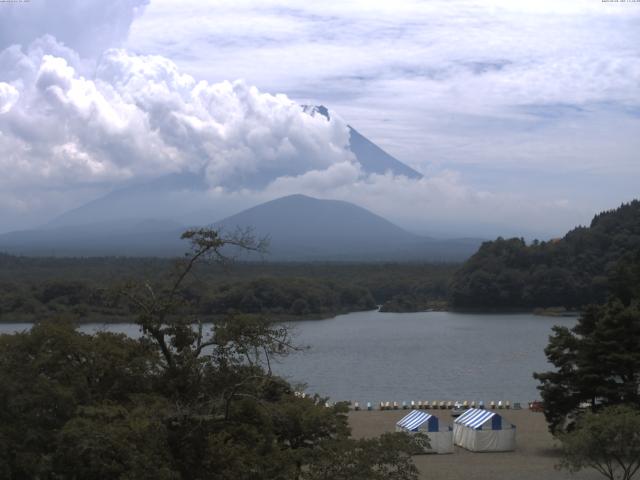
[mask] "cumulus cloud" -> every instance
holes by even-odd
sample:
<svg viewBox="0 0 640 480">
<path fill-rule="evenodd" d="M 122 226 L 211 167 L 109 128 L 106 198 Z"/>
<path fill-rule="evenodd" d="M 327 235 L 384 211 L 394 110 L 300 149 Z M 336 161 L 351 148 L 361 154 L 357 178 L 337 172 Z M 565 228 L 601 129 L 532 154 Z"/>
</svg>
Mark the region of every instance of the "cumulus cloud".
<svg viewBox="0 0 640 480">
<path fill-rule="evenodd" d="M 138 181 L 171 173 L 189 171 L 203 174 L 210 188 L 238 189 L 263 187 L 279 177 L 302 175 L 309 171 L 324 171 L 336 164 L 351 164 L 356 160 L 348 148 L 349 134 L 346 124 L 335 114 L 330 119 L 305 113 L 298 104 L 285 96 L 263 93 L 241 81 L 213 83 L 200 81 L 180 72 L 172 62 L 163 57 L 134 55 L 121 50 L 108 50 L 100 58 L 92 75 L 73 52 L 58 44 L 50 36 L 25 48 L 10 47 L 0 53 L 0 62 L 6 67 L 0 75 L 0 151 L 6 153 L 0 159 L 0 165 L 8 174 L 0 178 L 0 187 L 6 192 L 24 192 L 25 186 L 47 190 L 58 188 L 70 191 L 91 184 L 108 189 L 128 180 Z"/>
<path fill-rule="evenodd" d="M 265 94 L 241 81 L 211 84 L 180 73 L 172 62 L 162 57 L 131 55 L 122 50 L 109 50 L 102 55 L 92 78 L 83 76 L 63 57 L 31 50 L 21 54 L 12 49 L 1 54 L 14 60 L 8 71 L 17 71 L 26 64 L 28 71 L 13 82 L 0 84 L 0 97 L 5 114 L 1 121 L 2 131 L 14 142 L 23 142 L 31 147 L 28 158 L 31 182 L 39 176 L 49 182 L 57 177 L 66 182 L 75 180 L 86 182 L 145 177 L 180 171 L 204 171 L 211 186 L 260 186 L 284 174 L 297 175 L 309 170 L 326 168 L 337 162 L 354 160 L 348 149 L 348 131 L 344 122 L 334 114 L 329 122 L 324 117 L 306 115 L 296 103 L 284 96 Z M 19 127 L 29 119 L 43 132 L 38 135 Z"/>
</svg>

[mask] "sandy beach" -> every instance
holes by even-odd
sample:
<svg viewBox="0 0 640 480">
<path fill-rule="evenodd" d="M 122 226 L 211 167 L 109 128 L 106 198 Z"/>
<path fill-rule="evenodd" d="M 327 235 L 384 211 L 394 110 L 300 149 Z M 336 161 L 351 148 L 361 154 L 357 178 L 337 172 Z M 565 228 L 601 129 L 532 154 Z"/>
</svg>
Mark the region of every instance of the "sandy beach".
<svg viewBox="0 0 640 480">
<path fill-rule="evenodd" d="M 537 413 L 526 410 L 499 410 L 500 415 L 517 426 L 516 448 L 515 452 L 487 453 L 474 453 L 455 446 L 454 454 L 442 455 L 421 455 L 415 457 L 415 462 L 421 473 L 421 479 L 466 480 L 496 480 L 507 479 L 530 480 L 551 480 L 570 479 L 588 480 L 602 478 L 594 471 L 585 471 L 578 474 L 570 474 L 565 471 L 559 471 L 554 467 L 559 462 L 557 443 L 549 433 L 542 413 Z M 353 434 L 355 438 L 371 437 L 395 430 L 395 423 L 409 412 L 400 410 L 394 411 L 353 411 L 348 415 Z M 434 410 L 429 412 L 438 416 L 441 422 L 452 423 L 451 411 L 446 410 Z"/>
</svg>

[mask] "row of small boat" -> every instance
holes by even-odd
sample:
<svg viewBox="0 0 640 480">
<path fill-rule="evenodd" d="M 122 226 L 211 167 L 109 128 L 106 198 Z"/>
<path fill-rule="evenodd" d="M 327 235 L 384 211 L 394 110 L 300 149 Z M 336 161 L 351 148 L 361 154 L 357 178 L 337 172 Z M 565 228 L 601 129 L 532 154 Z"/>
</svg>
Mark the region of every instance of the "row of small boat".
<svg viewBox="0 0 640 480">
<path fill-rule="evenodd" d="M 389 402 L 379 402 L 378 409 L 383 410 L 415 409 L 422 410 L 420 409 L 465 410 L 471 408 L 477 408 L 482 409 L 486 408 L 495 409 L 512 409 L 511 401 L 503 401 L 501 400 L 497 402 L 491 401 L 486 407 L 483 401 L 469 401 L 457 402 L 451 401 L 413 401 L 409 402 L 403 401 L 400 405 L 397 401 Z M 358 401 L 353 404 L 354 410 L 362 410 Z M 367 410 L 373 410 L 372 402 L 367 402 L 366 407 Z M 513 409 L 521 409 L 520 404 L 517 402 L 513 404 Z"/>
<path fill-rule="evenodd" d="M 378 407 L 379 410 L 417 410 L 433 410 L 437 409 L 459 411 L 465 410 L 471 408 L 488 409 L 520 409 L 522 408 L 519 402 L 514 402 L 513 407 L 510 401 L 503 401 L 501 400 L 497 402 L 492 401 L 486 406 L 483 401 L 465 401 L 461 402 L 457 401 L 435 401 L 431 402 L 427 401 L 404 401 L 400 403 L 396 401 L 379 402 Z M 362 406 L 357 402 L 348 402 L 354 410 L 360 410 L 366 408 L 367 411 L 375 409 L 371 402 L 367 402 L 365 407 Z M 303 392 L 294 392 L 295 396 L 305 399 L 308 395 Z M 326 401 L 325 406 L 331 407 L 332 403 Z"/>
</svg>

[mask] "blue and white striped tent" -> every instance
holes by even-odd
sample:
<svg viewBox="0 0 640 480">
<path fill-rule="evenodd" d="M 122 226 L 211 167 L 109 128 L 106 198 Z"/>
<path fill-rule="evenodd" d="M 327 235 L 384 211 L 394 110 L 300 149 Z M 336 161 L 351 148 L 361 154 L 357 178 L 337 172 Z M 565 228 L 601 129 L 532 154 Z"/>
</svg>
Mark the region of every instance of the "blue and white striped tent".
<svg viewBox="0 0 640 480">
<path fill-rule="evenodd" d="M 425 433 L 429 437 L 430 449 L 426 450 L 427 453 L 453 453 L 453 445 L 452 428 L 448 426 L 441 429 L 438 417 L 422 411 L 413 410 L 396 423 L 396 431 L 410 433 Z"/>
<path fill-rule="evenodd" d="M 482 409 L 469 409 L 454 421 L 453 433 L 454 443 L 469 450 L 478 452 L 483 451 L 510 451 L 515 449 L 515 435 L 516 431 L 515 426 L 506 421 L 503 417 L 496 412 Z"/>
<path fill-rule="evenodd" d="M 427 427 L 422 431 L 437 432 L 439 428 L 439 423 L 438 418 L 425 412 L 416 410 L 412 410 L 409 414 L 402 418 L 396 425 L 404 430 L 417 432 L 423 426 Z"/>
<path fill-rule="evenodd" d="M 481 409 L 470 409 L 456 419 L 454 423 L 466 426 L 470 428 L 480 428 L 489 420 L 491 420 L 491 429 L 496 430 L 501 428 L 502 417 L 495 412 Z"/>
</svg>

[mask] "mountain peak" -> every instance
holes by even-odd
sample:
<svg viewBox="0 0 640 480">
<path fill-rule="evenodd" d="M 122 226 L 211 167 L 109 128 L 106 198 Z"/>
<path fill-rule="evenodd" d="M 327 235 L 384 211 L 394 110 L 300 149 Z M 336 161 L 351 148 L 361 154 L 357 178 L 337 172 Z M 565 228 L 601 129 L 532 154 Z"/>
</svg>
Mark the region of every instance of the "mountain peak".
<svg viewBox="0 0 640 480">
<path fill-rule="evenodd" d="M 298 193 L 294 194 L 291 194 L 286 196 L 280 197 L 275 200 L 283 200 L 287 199 L 292 200 L 318 200 L 319 202 L 319 199 L 304 194 Z"/>
<path fill-rule="evenodd" d="M 330 120 L 330 116 L 329 111 L 324 105 L 301 105 L 304 112 L 312 116 L 318 114 L 324 117 L 328 120 Z"/>
</svg>

